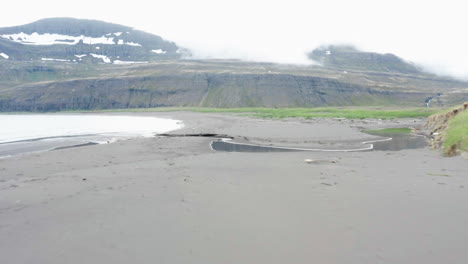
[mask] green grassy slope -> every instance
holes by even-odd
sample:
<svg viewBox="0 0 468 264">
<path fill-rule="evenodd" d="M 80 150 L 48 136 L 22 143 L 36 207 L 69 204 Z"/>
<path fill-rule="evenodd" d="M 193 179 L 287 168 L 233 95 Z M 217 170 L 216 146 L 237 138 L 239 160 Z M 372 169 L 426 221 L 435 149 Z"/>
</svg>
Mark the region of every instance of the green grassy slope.
<svg viewBox="0 0 468 264">
<path fill-rule="evenodd" d="M 420 108 L 409 108 L 399 109 L 399 110 L 390 108 L 360 107 L 346 108 L 342 107 L 338 108 L 332 107 L 308 108 L 214 108 L 192 107 L 164 107 L 162 108 L 123 109 L 104 110 L 111 112 L 161 112 L 184 111 L 188 111 L 206 113 L 221 113 L 240 114 L 265 118 L 334 118 L 363 119 L 369 118 L 378 119 L 412 118 L 427 117 L 437 111 L 436 109 Z"/>
<path fill-rule="evenodd" d="M 449 122 L 445 137 L 445 141 L 443 145 L 444 152 L 448 155 L 453 155 L 457 152 L 468 152 L 468 111 L 464 111 L 457 115 Z"/>
<path fill-rule="evenodd" d="M 442 148 L 444 155 L 453 156 L 459 154 L 462 152 L 468 152 L 468 103 L 465 103 L 461 106 L 453 107 L 447 110 L 437 112 L 429 117 L 423 128 L 429 131 L 432 139 L 431 144 L 435 149 Z"/>
</svg>

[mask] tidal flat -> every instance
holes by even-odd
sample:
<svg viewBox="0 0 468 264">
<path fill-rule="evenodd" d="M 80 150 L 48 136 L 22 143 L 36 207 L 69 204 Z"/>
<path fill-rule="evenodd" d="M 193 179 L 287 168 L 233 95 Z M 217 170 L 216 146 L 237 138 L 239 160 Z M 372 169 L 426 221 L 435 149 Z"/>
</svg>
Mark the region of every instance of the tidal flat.
<svg viewBox="0 0 468 264">
<path fill-rule="evenodd" d="M 336 152 L 281 152 L 259 153 L 219 152 L 210 149 L 211 137 L 162 137 L 138 138 L 107 144 L 70 148 L 0 159 L 0 254 L 5 263 L 286 263 L 455 263 L 467 258 L 468 231 L 465 227 L 468 220 L 468 210 L 463 206 L 468 199 L 468 161 L 462 156 L 447 158 L 427 147 L 394 151 Z M 170 118 L 183 121 L 185 127 L 172 133 L 188 134 L 207 133 L 228 135 L 241 142 L 277 147 L 337 148 L 351 148 L 382 137 L 362 133 L 360 130 L 419 126 L 426 120 L 420 117 L 388 120 L 370 119 L 313 118 L 309 119 L 287 118 L 278 120 L 216 113 L 181 112 L 130 112 L 128 115 Z M 105 113 L 112 116 L 122 113 Z"/>
</svg>

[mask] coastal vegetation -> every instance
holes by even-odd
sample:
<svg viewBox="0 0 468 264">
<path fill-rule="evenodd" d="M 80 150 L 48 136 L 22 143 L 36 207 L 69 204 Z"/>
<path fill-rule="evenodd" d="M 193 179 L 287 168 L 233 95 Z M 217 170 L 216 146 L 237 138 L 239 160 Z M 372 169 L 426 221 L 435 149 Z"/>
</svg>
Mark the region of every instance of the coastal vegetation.
<svg viewBox="0 0 468 264">
<path fill-rule="evenodd" d="M 307 108 L 214 108 L 192 107 L 168 107 L 166 108 L 148 108 L 126 109 L 120 109 L 104 110 L 106 113 L 107 111 L 114 112 L 151 112 L 156 111 L 160 112 L 179 111 L 186 111 L 210 113 L 224 113 L 239 114 L 264 118 L 303 118 L 307 119 L 312 118 L 336 118 L 359 119 L 364 119 L 368 118 L 377 119 L 414 118 L 428 117 L 436 112 L 437 108 L 419 108 L 397 109 L 385 108 L 381 109 L 377 108 L 353 108 L 331 107 Z"/>
<path fill-rule="evenodd" d="M 432 138 L 431 144 L 434 149 L 441 148 L 444 154 L 448 156 L 452 156 L 460 154 L 462 152 L 468 152 L 468 103 L 464 103 L 462 106 L 458 106 L 435 114 L 430 116 L 424 127 L 424 129 L 428 130 Z"/>
<path fill-rule="evenodd" d="M 468 152 L 468 111 L 463 111 L 463 112 L 455 116 L 449 123 L 448 127 L 446 131 L 445 141 L 443 146 L 444 154 L 450 155 L 454 148 L 461 152 Z"/>
</svg>

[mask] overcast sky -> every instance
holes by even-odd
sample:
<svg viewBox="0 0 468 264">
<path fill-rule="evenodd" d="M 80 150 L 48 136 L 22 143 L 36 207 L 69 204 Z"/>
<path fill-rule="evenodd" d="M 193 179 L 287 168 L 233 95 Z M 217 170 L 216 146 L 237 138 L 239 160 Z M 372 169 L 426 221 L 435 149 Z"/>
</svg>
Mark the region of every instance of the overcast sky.
<svg viewBox="0 0 468 264">
<path fill-rule="evenodd" d="M 438 72 L 468 79 L 468 18 L 464 1 L 458 0 L 413 0 L 374 1 L 366 0 L 286 1 L 242 0 L 233 1 L 213 0 L 155 0 L 151 1 L 135 0 L 129 1 L 85 0 L 75 1 L 53 0 L 30 1 L 16 0 L 7 0 L 2 3 L 0 19 L 0 27 L 25 24 L 45 17 L 69 17 L 95 19 L 126 25 L 159 35 L 191 50 L 197 57 L 226 58 L 235 58 L 286 63 L 307 63 L 305 53 L 322 44 L 346 43 L 355 45 L 363 50 L 392 53 Z"/>
</svg>

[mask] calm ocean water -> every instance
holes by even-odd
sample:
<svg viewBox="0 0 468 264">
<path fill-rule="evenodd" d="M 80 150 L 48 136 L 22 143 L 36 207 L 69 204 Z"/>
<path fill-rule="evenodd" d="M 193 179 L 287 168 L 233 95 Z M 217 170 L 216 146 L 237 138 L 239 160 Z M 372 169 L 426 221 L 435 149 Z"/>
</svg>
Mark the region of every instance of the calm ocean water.
<svg viewBox="0 0 468 264">
<path fill-rule="evenodd" d="M 162 133 L 182 128 L 183 125 L 181 121 L 170 119 L 150 117 L 126 116 L 86 115 L 80 115 L 72 114 L 68 115 L 44 114 L 11 114 L 6 115 L 0 115 L 0 157 L 15 155 L 29 152 L 42 151 L 60 147 L 71 146 L 90 143 L 106 143 L 134 137 L 148 137 L 152 136 L 156 133 Z"/>
</svg>

